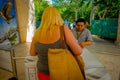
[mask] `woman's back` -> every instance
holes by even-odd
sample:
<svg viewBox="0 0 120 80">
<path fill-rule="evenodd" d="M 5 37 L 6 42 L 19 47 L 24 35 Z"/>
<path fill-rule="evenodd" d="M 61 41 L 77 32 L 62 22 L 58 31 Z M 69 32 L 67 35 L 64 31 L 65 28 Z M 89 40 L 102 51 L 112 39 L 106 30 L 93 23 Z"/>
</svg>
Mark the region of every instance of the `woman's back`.
<svg viewBox="0 0 120 80">
<path fill-rule="evenodd" d="M 48 56 L 47 52 L 49 48 L 60 48 L 60 32 L 58 27 L 57 27 L 55 28 L 54 28 L 52 36 L 50 34 L 49 30 L 47 31 L 46 36 L 37 38 L 36 42 L 35 43 L 35 52 L 37 53 L 38 57 L 37 68 L 38 66 L 38 71 L 43 73 L 49 75 L 48 64 L 48 57 L 46 56 Z M 39 36 L 41 36 L 40 34 Z"/>
<path fill-rule="evenodd" d="M 52 34 L 51 36 L 50 31 L 49 29 L 46 33 L 46 36 L 42 37 L 39 37 L 38 42 L 46 44 L 50 44 L 55 42 L 60 39 L 60 31 L 59 27 L 55 25 L 54 27 L 53 25 L 54 29 Z M 41 36 L 41 35 L 42 34 L 38 35 Z"/>
<path fill-rule="evenodd" d="M 38 56 L 38 62 L 37 63 L 38 71 L 43 73 L 49 75 L 48 62 L 48 54 L 47 53 L 49 48 L 61 48 L 59 47 L 60 41 L 61 40 L 59 40 L 55 42 L 50 44 L 46 44 L 37 42 L 35 44 L 35 50 Z"/>
<path fill-rule="evenodd" d="M 48 62 L 47 52 L 49 48 L 59 48 L 60 44 L 60 26 L 64 25 L 63 24 L 63 20 L 61 16 L 57 10 L 56 8 L 49 6 L 51 7 L 48 7 L 44 10 L 41 21 L 41 25 L 40 26 L 35 33 L 35 35 L 33 37 L 30 49 L 30 55 L 33 56 L 38 55 L 38 62 L 37 66 L 38 72 L 38 76 L 40 80 L 49 80 L 49 76 L 50 75 L 46 75 L 44 74 L 49 74 L 48 68 L 48 64 L 47 60 Z M 69 29 L 68 26 L 63 26 L 64 28 L 65 41 L 66 43 L 71 49 L 75 55 L 80 55 L 82 51 L 81 48 L 77 42 L 77 41 L 72 33 Z M 43 79 L 41 78 L 44 77 Z M 48 78 L 48 79 L 44 79 L 47 78 Z"/>
</svg>

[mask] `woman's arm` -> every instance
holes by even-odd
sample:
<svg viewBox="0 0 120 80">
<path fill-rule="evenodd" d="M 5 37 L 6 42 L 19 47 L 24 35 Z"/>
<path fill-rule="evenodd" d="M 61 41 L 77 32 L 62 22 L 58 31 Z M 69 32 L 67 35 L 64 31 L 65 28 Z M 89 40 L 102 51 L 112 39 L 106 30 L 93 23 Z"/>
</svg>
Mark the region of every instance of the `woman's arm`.
<svg viewBox="0 0 120 80">
<path fill-rule="evenodd" d="M 66 42 L 71 49 L 75 55 L 80 55 L 82 53 L 82 49 L 78 43 L 76 39 L 71 31 L 68 27 L 69 26 L 64 26 L 65 34 Z"/>
<path fill-rule="evenodd" d="M 36 56 L 37 54 L 35 52 L 35 42 L 33 37 L 30 48 L 30 55 L 32 56 Z"/>
</svg>

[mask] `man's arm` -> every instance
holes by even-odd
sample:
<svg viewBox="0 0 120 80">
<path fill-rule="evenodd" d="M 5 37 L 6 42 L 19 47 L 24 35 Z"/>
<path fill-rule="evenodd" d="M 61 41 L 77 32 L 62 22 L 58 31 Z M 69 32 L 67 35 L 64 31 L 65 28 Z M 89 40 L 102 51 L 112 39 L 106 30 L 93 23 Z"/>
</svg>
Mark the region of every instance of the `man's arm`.
<svg viewBox="0 0 120 80">
<path fill-rule="evenodd" d="M 79 44 L 83 49 L 85 46 L 89 46 L 92 45 L 92 41 L 88 40 L 90 41 L 80 42 Z"/>
</svg>

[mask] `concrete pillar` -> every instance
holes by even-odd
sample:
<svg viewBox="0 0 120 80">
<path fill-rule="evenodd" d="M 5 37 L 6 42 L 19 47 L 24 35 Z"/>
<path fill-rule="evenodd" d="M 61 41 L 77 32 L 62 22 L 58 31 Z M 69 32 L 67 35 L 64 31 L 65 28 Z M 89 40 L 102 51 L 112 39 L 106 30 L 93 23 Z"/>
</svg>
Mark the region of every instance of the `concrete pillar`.
<svg viewBox="0 0 120 80">
<path fill-rule="evenodd" d="M 32 38 L 36 29 L 35 24 L 36 23 L 35 18 L 35 11 L 34 4 L 34 0 L 29 0 L 29 11 L 28 22 L 27 33 L 26 42 L 31 42 L 32 40 Z"/>
<path fill-rule="evenodd" d="M 15 6 L 16 10 L 17 22 L 20 35 L 20 42 L 26 42 L 27 29 L 28 25 L 28 18 L 29 4 L 29 0 L 15 0 Z"/>
</svg>

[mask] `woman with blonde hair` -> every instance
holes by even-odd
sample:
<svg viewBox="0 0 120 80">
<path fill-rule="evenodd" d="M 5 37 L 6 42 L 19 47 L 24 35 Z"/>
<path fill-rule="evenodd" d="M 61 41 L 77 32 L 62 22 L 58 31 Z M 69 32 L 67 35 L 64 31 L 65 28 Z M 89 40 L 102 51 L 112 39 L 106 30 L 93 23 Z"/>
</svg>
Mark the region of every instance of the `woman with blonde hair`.
<svg viewBox="0 0 120 80">
<path fill-rule="evenodd" d="M 48 7 L 44 10 L 44 11 L 42 15 L 41 25 L 39 27 L 36 31 L 33 37 L 30 49 L 30 55 L 33 56 L 37 55 L 38 57 L 37 65 L 38 75 L 38 79 L 41 80 L 50 80 L 49 72 L 48 63 L 48 56 L 47 58 L 48 54 L 47 53 L 49 48 L 59 48 L 60 40 L 60 26 L 62 26 L 63 24 L 63 20 L 57 9 L 51 6 L 50 6 Z M 82 53 L 82 49 L 81 48 L 77 42 L 77 41 L 72 33 L 69 29 L 68 26 L 64 25 L 64 29 L 65 33 L 66 43 L 68 45 L 75 55 L 80 55 Z"/>
</svg>

